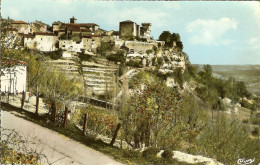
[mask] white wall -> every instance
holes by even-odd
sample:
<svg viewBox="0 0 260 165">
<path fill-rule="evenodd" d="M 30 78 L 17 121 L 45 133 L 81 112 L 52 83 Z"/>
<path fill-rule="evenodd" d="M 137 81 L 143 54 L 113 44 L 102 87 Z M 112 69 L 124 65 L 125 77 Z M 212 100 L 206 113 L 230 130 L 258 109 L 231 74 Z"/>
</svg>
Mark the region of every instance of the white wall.
<svg viewBox="0 0 260 165">
<path fill-rule="evenodd" d="M 56 51 L 56 49 L 55 45 L 58 40 L 58 37 L 57 36 L 45 35 L 36 35 L 34 39 L 34 43 L 35 41 L 37 45 L 36 48 L 40 51 Z"/>
<path fill-rule="evenodd" d="M 23 65 L 19 66 L 15 66 L 10 68 L 6 68 L 2 69 L 3 73 L 4 73 L 1 77 L 1 92 L 6 92 L 10 91 L 11 93 L 18 92 L 26 91 L 26 79 L 27 75 L 26 71 L 27 67 Z"/>
<path fill-rule="evenodd" d="M 59 43 L 59 48 L 63 50 L 66 50 L 72 52 L 81 52 L 81 50 L 83 47 L 83 46 L 82 42 L 78 43 L 77 43 L 72 40 L 60 40 Z"/>
</svg>

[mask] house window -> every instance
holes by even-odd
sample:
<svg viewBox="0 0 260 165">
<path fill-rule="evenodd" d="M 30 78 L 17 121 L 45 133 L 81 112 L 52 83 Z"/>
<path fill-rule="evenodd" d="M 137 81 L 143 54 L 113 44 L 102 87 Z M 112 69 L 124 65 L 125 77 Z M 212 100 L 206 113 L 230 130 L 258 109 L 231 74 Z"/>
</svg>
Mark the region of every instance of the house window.
<svg viewBox="0 0 260 165">
<path fill-rule="evenodd" d="M 43 38 L 40 39 L 43 40 Z"/>
</svg>

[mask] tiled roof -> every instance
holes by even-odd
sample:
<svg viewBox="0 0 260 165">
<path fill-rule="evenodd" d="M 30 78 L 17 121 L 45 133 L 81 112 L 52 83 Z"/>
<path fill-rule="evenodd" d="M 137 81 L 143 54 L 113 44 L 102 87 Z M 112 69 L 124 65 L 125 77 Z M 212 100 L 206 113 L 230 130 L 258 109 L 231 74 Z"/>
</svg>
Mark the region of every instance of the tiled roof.
<svg viewBox="0 0 260 165">
<path fill-rule="evenodd" d="M 93 23 L 80 23 L 77 25 L 82 26 L 99 26 L 97 24 Z"/>
<path fill-rule="evenodd" d="M 80 31 L 80 26 L 76 24 L 70 24 L 67 26 L 69 31 Z"/>
<path fill-rule="evenodd" d="M 12 24 L 28 24 L 26 22 L 22 21 L 12 21 Z"/>
<path fill-rule="evenodd" d="M 24 37 L 29 38 L 33 38 L 36 37 L 32 34 L 24 34 Z"/>
<path fill-rule="evenodd" d="M 89 29 L 81 29 L 81 32 L 91 32 L 91 30 Z"/>
<path fill-rule="evenodd" d="M 17 65 L 18 64 L 22 65 L 26 65 L 29 64 L 25 61 L 13 60 L 11 60 L 3 59 L 2 62 L 9 65 Z"/>
<path fill-rule="evenodd" d="M 80 36 L 83 38 L 87 38 L 96 37 L 100 37 L 100 35 L 94 34 L 95 35 L 90 35 Z"/>
</svg>

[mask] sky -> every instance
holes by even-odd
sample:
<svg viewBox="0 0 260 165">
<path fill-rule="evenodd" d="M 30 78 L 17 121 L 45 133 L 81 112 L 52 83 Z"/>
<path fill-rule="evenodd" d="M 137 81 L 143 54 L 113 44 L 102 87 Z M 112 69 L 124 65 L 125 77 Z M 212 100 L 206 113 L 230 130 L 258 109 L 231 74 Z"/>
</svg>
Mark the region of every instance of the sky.
<svg viewBox="0 0 260 165">
<path fill-rule="evenodd" d="M 78 23 L 95 23 L 105 30 L 119 30 L 119 21 L 131 20 L 139 24 L 146 22 L 152 23 L 151 34 L 157 40 L 159 36 L 163 31 L 169 31 L 172 33 L 179 33 L 184 46 L 184 50 L 189 56 L 191 63 L 196 64 L 203 64 L 220 65 L 231 64 L 235 65 L 250 64 L 260 64 L 260 2 L 254 1 L 245 1 L 241 2 L 237 1 L 168 1 L 100 1 L 75 0 L 2 0 L 2 17 L 5 18 L 9 17 L 16 20 L 22 20 L 28 22 L 39 20 L 50 25 L 55 21 L 69 22 L 69 18 L 73 16 L 76 18 Z"/>
</svg>

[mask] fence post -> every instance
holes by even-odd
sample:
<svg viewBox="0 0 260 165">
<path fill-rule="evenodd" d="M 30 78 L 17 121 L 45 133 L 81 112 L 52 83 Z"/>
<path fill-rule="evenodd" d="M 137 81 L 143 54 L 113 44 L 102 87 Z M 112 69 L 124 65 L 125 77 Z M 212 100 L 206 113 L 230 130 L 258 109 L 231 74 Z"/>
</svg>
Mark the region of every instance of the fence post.
<svg viewBox="0 0 260 165">
<path fill-rule="evenodd" d="M 21 107 L 22 110 L 24 108 L 25 96 L 25 92 L 23 90 L 22 94 Z"/>
<path fill-rule="evenodd" d="M 65 106 L 65 111 L 64 122 L 63 126 L 66 127 L 68 119 L 68 108 L 69 107 Z"/>
<path fill-rule="evenodd" d="M 87 123 L 87 114 L 85 114 L 83 128 L 83 135 L 87 134 L 86 133 Z"/>
<path fill-rule="evenodd" d="M 121 125 L 121 123 L 119 123 L 118 122 L 117 127 L 115 131 L 114 135 L 111 141 L 110 145 L 113 146 L 114 143 L 117 137 L 119 129 L 120 129 Z"/>
</svg>

